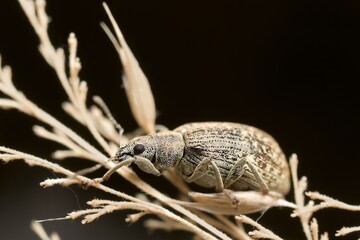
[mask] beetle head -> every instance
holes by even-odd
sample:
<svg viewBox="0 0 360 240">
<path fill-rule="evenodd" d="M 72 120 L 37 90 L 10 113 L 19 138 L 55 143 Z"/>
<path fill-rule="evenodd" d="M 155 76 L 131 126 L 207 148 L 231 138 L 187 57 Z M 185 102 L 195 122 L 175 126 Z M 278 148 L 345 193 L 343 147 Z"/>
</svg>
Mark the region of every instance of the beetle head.
<svg viewBox="0 0 360 240">
<path fill-rule="evenodd" d="M 184 149 L 184 142 L 181 134 L 172 132 L 162 132 L 151 135 L 139 137 L 132 139 L 126 146 L 120 147 L 115 156 L 115 160 L 122 161 L 131 158 L 145 159 L 142 161 L 134 161 L 142 171 L 143 171 L 157 175 L 161 172 L 168 169 L 168 168 L 176 166 L 176 165 L 182 157 Z M 157 169 L 150 169 L 150 164 Z M 144 162 L 147 160 L 149 162 Z"/>
</svg>

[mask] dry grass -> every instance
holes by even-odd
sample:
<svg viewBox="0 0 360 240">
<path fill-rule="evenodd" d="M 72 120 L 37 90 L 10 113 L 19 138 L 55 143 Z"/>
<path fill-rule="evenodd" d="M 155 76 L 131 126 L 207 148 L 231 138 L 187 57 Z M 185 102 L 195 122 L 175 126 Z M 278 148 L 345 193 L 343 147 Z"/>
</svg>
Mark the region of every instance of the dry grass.
<svg viewBox="0 0 360 240">
<path fill-rule="evenodd" d="M 118 197 L 119 201 L 96 199 L 88 202 L 89 209 L 69 213 L 63 219 L 75 219 L 82 218 L 82 223 L 89 223 L 102 216 L 114 211 L 133 210 L 137 212 L 128 216 L 126 222 L 136 222 L 146 215 L 156 215 L 160 220 L 150 219 L 145 221 L 145 227 L 154 229 L 191 231 L 195 237 L 203 239 L 283 239 L 251 218 L 243 215 L 252 212 L 262 211 L 279 206 L 294 208 L 292 216 L 299 218 L 307 240 L 330 239 L 327 233 L 319 233 L 318 221 L 312 215 L 323 208 L 337 208 L 349 211 L 360 211 L 360 206 L 349 205 L 316 192 L 307 192 L 307 177 L 298 178 L 297 173 L 298 161 L 296 155 L 291 156 L 290 161 L 295 197 L 295 203 L 288 202 L 280 195 L 276 193 L 265 195 L 253 191 L 233 193 L 237 200 L 235 205 L 229 195 L 222 193 L 210 194 L 190 193 L 190 188 L 172 171 L 163 175 L 182 193 L 178 200 L 170 198 L 140 178 L 128 167 L 119 168 L 116 172 L 140 190 L 144 194 L 132 196 L 92 180 L 86 176 L 87 170 L 78 172 L 62 167 L 61 162 L 57 163 L 5 147 L 0 147 L 0 159 L 4 162 L 22 160 L 30 166 L 40 166 L 61 174 L 64 178 L 48 179 L 40 184 L 45 187 L 57 185 L 68 186 L 74 184 L 95 188 Z M 44 126 L 35 126 L 34 131 L 37 136 L 56 142 L 67 150 L 57 150 L 51 157 L 55 160 L 74 157 L 93 162 L 96 170 L 100 165 L 110 170 L 115 164 L 109 160 L 121 144 L 128 142 L 135 134 L 123 134 L 123 129 L 114 123 L 113 119 L 97 105 L 87 106 L 88 92 L 87 82 L 80 80 L 81 62 L 77 54 L 78 43 L 74 33 L 69 33 L 68 44 L 69 55 L 65 56 L 63 49 L 54 47 L 47 32 L 49 19 L 46 13 L 44 0 L 20 0 L 19 2 L 40 40 L 40 52 L 51 68 L 55 71 L 62 86 L 68 97 L 63 106 L 64 111 L 86 127 L 98 144 L 99 148 L 93 146 L 75 132 L 31 101 L 13 84 L 10 66 L 3 66 L 0 59 L 0 91 L 6 96 L 0 99 L 0 108 L 5 109 L 16 109 L 42 122 Z M 132 112 L 139 126 L 147 133 L 151 133 L 160 127 L 155 125 L 156 110 L 150 86 L 138 63 L 128 46 L 108 7 L 104 6 L 115 32 L 115 36 L 103 22 L 102 26 L 112 41 L 122 62 L 125 74 L 124 81 Z M 41 239 L 61 239 L 55 234 L 47 235 L 39 223 L 35 222 L 32 225 L 33 229 Z M 360 227 L 345 227 L 337 232 L 336 236 L 342 236 L 360 230 Z M 246 233 L 243 224 L 252 225 L 255 230 Z M 102 104 L 98 96 L 96 102 Z"/>
</svg>

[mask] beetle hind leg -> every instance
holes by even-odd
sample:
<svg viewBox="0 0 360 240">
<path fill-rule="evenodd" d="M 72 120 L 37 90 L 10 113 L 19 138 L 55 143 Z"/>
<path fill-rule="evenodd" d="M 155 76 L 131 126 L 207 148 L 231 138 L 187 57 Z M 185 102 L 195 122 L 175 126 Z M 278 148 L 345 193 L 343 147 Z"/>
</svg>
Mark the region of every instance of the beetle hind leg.
<svg viewBox="0 0 360 240">
<path fill-rule="evenodd" d="M 237 181 L 244 175 L 245 171 L 244 165 L 248 166 L 256 181 L 259 185 L 260 190 L 265 194 L 269 193 L 269 189 L 267 185 L 256 169 L 251 162 L 252 162 L 252 157 L 248 156 L 249 157 L 239 159 L 230 170 L 226 178 L 225 183 L 225 188 L 228 188 Z M 251 159 L 247 159 L 250 158 L 251 158 Z"/>
<path fill-rule="evenodd" d="M 259 185 L 259 187 L 263 194 L 267 194 L 269 191 L 269 189 L 267 185 L 256 169 L 254 165 L 249 161 L 246 161 L 247 166 L 251 169 L 251 171 L 253 174 L 256 180 Z"/>
</svg>

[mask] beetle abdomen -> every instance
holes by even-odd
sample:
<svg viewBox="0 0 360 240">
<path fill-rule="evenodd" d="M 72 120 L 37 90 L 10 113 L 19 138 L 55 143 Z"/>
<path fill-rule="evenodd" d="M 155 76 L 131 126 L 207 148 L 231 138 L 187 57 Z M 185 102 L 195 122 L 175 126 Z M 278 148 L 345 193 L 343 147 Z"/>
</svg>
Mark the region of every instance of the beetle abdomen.
<svg viewBox="0 0 360 240">
<path fill-rule="evenodd" d="M 215 162 L 220 171 L 223 181 L 225 181 L 230 170 L 239 159 L 251 156 L 251 163 L 256 169 L 260 176 L 271 190 L 285 194 L 289 191 L 290 185 L 290 177 L 289 170 L 286 158 L 278 144 L 271 136 L 263 131 L 253 127 L 241 124 L 222 122 L 205 122 L 201 123 L 191 123 L 182 125 L 174 130 L 183 133 L 185 144 L 184 154 L 177 168 L 185 176 L 189 176 L 195 168 L 204 158 L 208 158 Z M 227 188 L 234 190 L 255 189 L 259 189 L 260 187 L 249 167 L 245 165 L 245 171 L 244 175 Z M 206 175 L 194 182 L 204 187 L 215 187 L 216 183 L 214 172 L 210 170 Z"/>
</svg>

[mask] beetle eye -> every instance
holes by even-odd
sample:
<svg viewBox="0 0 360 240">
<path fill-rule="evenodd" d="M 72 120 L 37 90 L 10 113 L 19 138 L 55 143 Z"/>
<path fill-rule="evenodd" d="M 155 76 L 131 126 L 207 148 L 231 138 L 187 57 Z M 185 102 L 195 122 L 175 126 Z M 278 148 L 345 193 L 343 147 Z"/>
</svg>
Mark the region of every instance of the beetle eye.
<svg viewBox="0 0 360 240">
<path fill-rule="evenodd" d="M 145 150 L 145 149 L 144 145 L 140 144 L 136 144 L 133 149 L 134 154 L 137 155 L 138 155 L 144 152 Z"/>
</svg>

